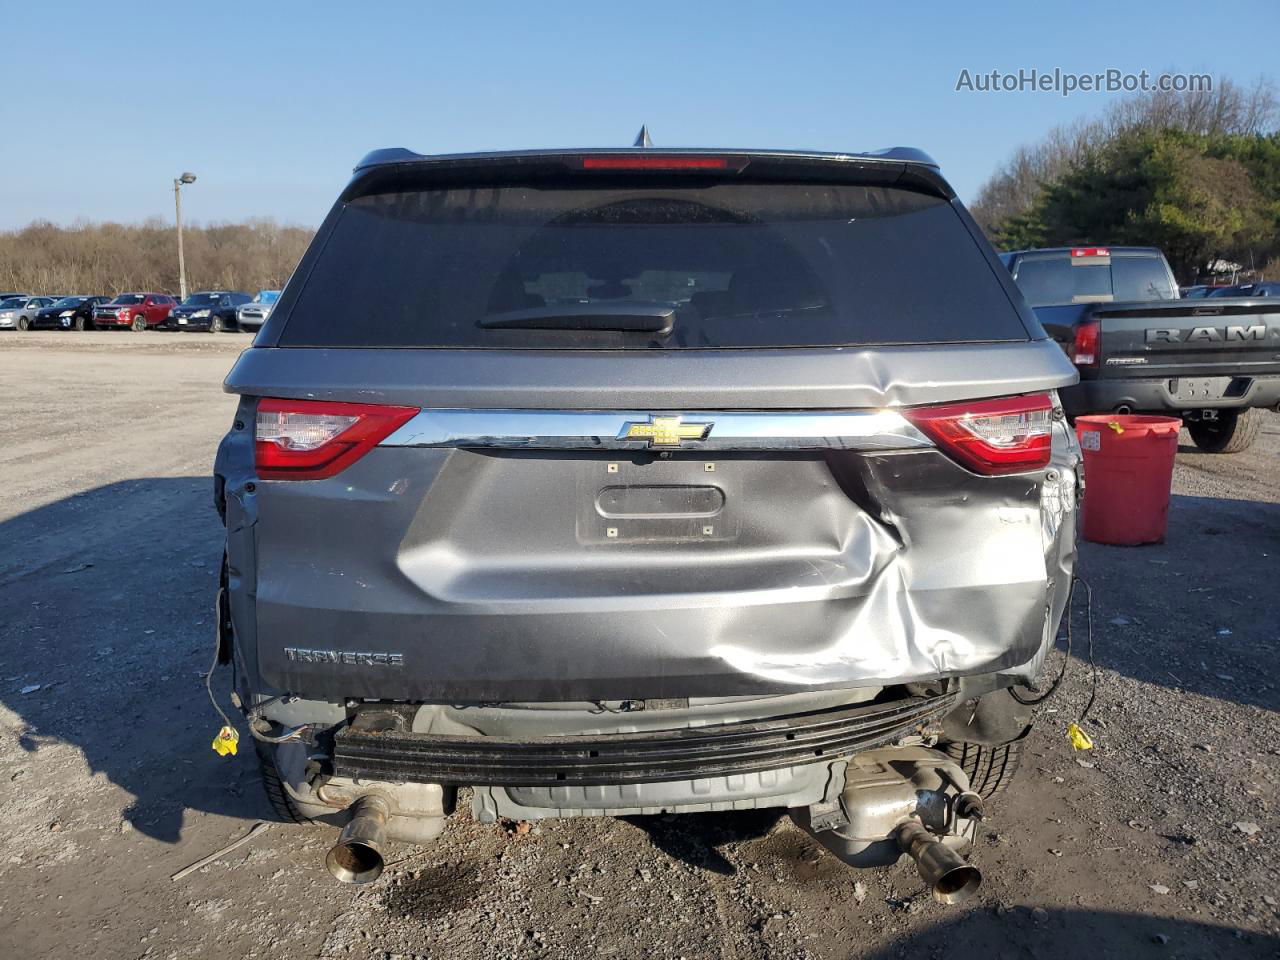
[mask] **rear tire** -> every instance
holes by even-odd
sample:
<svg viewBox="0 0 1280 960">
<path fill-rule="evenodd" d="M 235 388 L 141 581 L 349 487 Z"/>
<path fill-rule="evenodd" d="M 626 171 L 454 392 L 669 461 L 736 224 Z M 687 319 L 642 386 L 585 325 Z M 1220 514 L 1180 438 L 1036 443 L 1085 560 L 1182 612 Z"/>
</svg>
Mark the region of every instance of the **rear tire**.
<svg viewBox="0 0 1280 960">
<path fill-rule="evenodd" d="M 282 822 L 306 824 L 314 822 L 300 812 L 285 789 L 269 748 L 255 740 L 254 745 L 264 789 L 273 811 Z"/>
<path fill-rule="evenodd" d="M 1257 438 L 1263 419 L 1263 410 L 1256 408 L 1243 411 L 1220 411 L 1216 420 L 1189 422 L 1186 425 L 1191 438 L 1197 447 L 1204 452 L 1218 454 L 1234 454 L 1248 449 Z"/>
<path fill-rule="evenodd" d="M 1004 791 L 1014 778 L 1020 763 L 1022 740 L 1017 740 L 996 746 L 957 741 L 947 743 L 941 748 L 959 764 L 969 778 L 971 790 L 988 799 Z"/>
</svg>

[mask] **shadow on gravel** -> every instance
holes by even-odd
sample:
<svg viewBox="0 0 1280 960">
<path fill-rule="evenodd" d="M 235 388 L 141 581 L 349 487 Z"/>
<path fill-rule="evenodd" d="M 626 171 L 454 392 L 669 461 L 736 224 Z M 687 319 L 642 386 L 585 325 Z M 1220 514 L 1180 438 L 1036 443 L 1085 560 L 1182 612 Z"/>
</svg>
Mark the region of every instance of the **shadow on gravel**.
<svg viewBox="0 0 1280 960">
<path fill-rule="evenodd" d="M 1129 960 L 1182 957 L 1189 958 L 1274 958 L 1280 948 L 1280 938 L 1221 926 L 1148 915 L 1072 909 L 1033 910 L 1027 907 L 1015 907 L 1002 911 L 987 910 L 967 912 L 866 955 L 871 960 L 925 957 L 1036 958 L 1123 958 Z"/>
<path fill-rule="evenodd" d="M 762 837 L 770 833 L 784 815 L 784 810 L 766 809 L 671 816 L 633 816 L 620 818 L 646 833 L 653 844 L 668 855 L 696 867 L 723 875 L 733 875 L 737 869 L 717 848 L 727 844 L 735 844 Z"/>
<path fill-rule="evenodd" d="M 1119 548 L 1081 541 L 1080 575 L 1092 585 L 1095 650 L 1098 665 L 1151 684 L 1271 710 L 1280 710 L 1280 688 L 1277 684 L 1273 595 L 1280 570 L 1280 505 L 1254 501 L 1172 496 L 1166 543 Z M 1082 662 L 1086 656 L 1083 605 L 1077 607 L 1075 657 Z"/>
<path fill-rule="evenodd" d="M 56 792 L 63 767 L 41 756 L 56 742 L 81 750 L 90 772 L 101 773 L 135 798 L 121 811 L 121 831 L 131 828 L 163 842 L 177 843 L 189 810 L 247 819 L 270 818 L 249 744 L 234 760 L 218 758 L 209 745 L 220 723 L 210 707 L 201 677 L 212 657 L 214 621 L 211 610 L 221 552 L 221 528 L 212 505 L 210 480 L 202 478 L 150 478 L 112 484 L 38 508 L 0 524 L 0 723 L 0 735 L 19 746 L 17 789 Z"/>
</svg>

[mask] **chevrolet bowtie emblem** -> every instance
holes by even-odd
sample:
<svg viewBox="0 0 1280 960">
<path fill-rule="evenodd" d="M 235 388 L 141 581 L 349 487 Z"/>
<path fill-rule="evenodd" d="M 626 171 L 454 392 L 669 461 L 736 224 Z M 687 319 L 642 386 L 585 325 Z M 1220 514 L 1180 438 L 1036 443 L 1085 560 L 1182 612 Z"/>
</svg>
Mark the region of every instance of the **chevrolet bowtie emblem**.
<svg viewBox="0 0 1280 960">
<path fill-rule="evenodd" d="M 649 446 L 679 446 L 684 440 L 701 440 L 709 436 L 713 423 L 683 423 L 680 416 L 651 416 L 648 422 L 627 422 L 617 438 L 621 440 L 646 440 Z"/>
</svg>

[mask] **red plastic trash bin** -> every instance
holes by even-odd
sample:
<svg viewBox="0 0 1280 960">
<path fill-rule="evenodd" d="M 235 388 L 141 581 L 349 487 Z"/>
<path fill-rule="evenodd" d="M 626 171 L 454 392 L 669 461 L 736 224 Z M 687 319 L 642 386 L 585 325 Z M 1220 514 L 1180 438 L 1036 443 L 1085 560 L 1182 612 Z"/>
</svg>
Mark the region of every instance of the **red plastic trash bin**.
<svg viewBox="0 0 1280 960">
<path fill-rule="evenodd" d="M 1084 458 L 1085 493 L 1083 504 L 1083 537 L 1093 542 L 1115 545 L 1133 545 L 1164 541 L 1173 468 L 1182 420 L 1168 417 L 1136 415 L 1103 414 L 1076 417 L 1075 427 Z"/>
</svg>

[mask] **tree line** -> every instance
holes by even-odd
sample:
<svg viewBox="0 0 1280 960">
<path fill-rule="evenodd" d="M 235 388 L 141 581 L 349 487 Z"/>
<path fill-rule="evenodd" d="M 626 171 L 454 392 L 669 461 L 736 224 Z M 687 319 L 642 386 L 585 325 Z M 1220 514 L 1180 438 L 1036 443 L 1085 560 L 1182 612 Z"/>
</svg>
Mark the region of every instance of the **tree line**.
<svg viewBox="0 0 1280 960">
<path fill-rule="evenodd" d="M 1118 102 L 1100 117 L 1053 130 L 1039 143 L 1019 149 L 982 187 L 971 211 L 996 246 L 1002 249 L 1066 245 L 1151 245 L 1163 249 L 1181 283 L 1208 278 L 1217 264 L 1239 264 L 1256 278 L 1280 267 L 1280 99 L 1268 80 L 1247 88 L 1223 79 L 1213 91 L 1141 94 Z"/>
<path fill-rule="evenodd" d="M 67 227 L 40 221 L 14 231 L 0 232 L 0 289 L 59 294 L 112 295 L 127 291 L 177 292 L 179 288 L 176 228 L 156 218 L 140 224 L 80 223 Z M 315 232 L 313 228 L 279 224 L 269 219 L 255 219 L 239 224 L 184 226 L 183 235 L 188 290 L 229 289 L 251 291 L 282 288 Z"/>
</svg>

